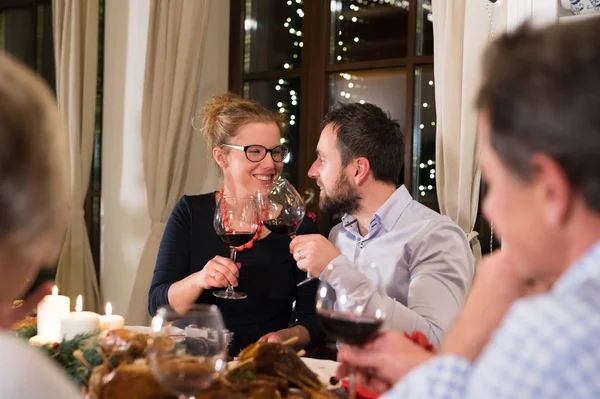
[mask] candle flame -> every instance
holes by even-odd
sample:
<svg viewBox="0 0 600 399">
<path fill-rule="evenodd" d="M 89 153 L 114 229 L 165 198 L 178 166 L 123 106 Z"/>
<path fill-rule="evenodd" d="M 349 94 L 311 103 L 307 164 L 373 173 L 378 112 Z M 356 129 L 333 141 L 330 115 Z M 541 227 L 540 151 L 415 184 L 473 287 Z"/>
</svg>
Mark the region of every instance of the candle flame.
<svg viewBox="0 0 600 399">
<path fill-rule="evenodd" d="M 83 309 L 83 304 L 82 295 L 78 295 L 77 299 L 76 300 L 76 304 L 75 309 L 77 312 L 81 312 Z"/>
<path fill-rule="evenodd" d="M 106 306 L 105 307 L 105 314 L 108 316 L 112 315 L 112 306 L 110 302 L 107 302 Z"/>
<path fill-rule="evenodd" d="M 58 295 L 58 288 L 55 284 L 52 290 L 52 295 L 54 296 Z"/>
</svg>

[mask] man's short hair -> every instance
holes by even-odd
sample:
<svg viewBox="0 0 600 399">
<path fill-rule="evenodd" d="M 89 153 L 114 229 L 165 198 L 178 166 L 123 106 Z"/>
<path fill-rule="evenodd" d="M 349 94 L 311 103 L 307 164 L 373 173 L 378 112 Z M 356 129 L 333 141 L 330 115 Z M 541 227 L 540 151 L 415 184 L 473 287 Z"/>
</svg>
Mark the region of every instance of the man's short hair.
<svg viewBox="0 0 600 399">
<path fill-rule="evenodd" d="M 342 166 L 346 166 L 353 160 L 360 157 L 365 157 L 369 161 L 371 170 L 376 180 L 399 185 L 399 179 L 404 160 L 404 139 L 399 124 L 377 106 L 369 103 L 362 104 L 358 103 L 344 104 L 339 103 L 328 112 L 321 124 L 321 130 L 331 123 L 336 132 L 338 148 L 341 154 Z"/>
<path fill-rule="evenodd" d="M 596 211 L 600 211 L 600 18 L 593 18 L 588 21 L 555 25 L 538 31 L 525 24 L 513 33 L 505 34 L 494 42 L 485 54 L 483 84 L 479 92 L 477 106 L 489 115 L 491 144 L 506 167 L 523 180 L 528 180 L 532 177 L 531 158 L 534 153 L 547 154 L 560 165 L 574 189 L 582 194 L 588 206 Z"/>
</svg>

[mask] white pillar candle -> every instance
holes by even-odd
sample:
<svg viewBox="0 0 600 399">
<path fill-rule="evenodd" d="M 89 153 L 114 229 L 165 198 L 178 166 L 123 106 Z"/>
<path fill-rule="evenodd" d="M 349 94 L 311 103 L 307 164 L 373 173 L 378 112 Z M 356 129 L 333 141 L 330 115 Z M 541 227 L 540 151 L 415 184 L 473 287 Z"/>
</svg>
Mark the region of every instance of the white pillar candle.
<svg viewBox="0 0 600 399">
<path fill-rule="evenodd" d="M 93 312 L 83 311 L 82 297 L 80 294 L 77 298 L 75 312 L 72 312 L 60 319 L 60 331 L 61 337 L 67 340 L 73 339 L 78 334 L 88 333 L 99 328 L 99 315 Z"/>
<path fill-rule="evenodd" d="M 105 309 L 105 315 L 100 315 L 100 330 L 102 331 L 107 330 L 111 330 L 120 329 L 124 327 L 124 318 L 119 315 L 112 315 L 112 306 L 110 302 L 107 302 Z"/>
<path fill-rule="evenodd" d="M 56 342 L 61 340 L 59 319 L 69 314 L 70 308 L 70 298 L 62 295 L 58 295 L 58 289 L 55 285 L 52 291 L 52 295 L 46 295 L 38 305 L 37 308 L 37 331 L 40 342 Z"/>
</svg>

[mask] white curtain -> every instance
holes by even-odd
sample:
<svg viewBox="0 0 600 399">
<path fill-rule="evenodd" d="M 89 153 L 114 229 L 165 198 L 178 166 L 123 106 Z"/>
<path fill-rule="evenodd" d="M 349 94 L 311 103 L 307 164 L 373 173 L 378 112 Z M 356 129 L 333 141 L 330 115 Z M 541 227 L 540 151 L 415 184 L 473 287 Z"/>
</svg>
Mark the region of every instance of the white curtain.
<svg viewBox="0 0 600 399">
<path fill-rule="evenodd" d="M 165 225 L 175 204 L 182 195 L 189 155 L 190 141 L 193 131 L 190 121 L 195 111 L 195 102 L 200 73 L 200 63 L 208 22 L 209 0 L 172 0 L 168 1 L 155 1 L 151 3 L 145 74 L 142 119 L 143 162 L 151 227 L 139 265 L 127 314 L 127 324 L 146 325 L 150 322 L 147 305 L 148 294 L 158 251 Z"/>
<path fill-rule="evenodd" d="M 53 0 L 52 4 L 56 75 L 56 85 L 58 106 L 67 129 L 69 154 L 70 192 L 70 216 L 69 227 L 59 260 L 56 280 L 61 293 L 70 297 L 73 304 L 77 295 L 83 294 L 85 310 L 100 311 L 101 300 L 84 217 L 83 205 L 89 182 L 92 158 L 95 123 L 98 41 L 98 0 Z"/>
<path fill-rule="evenodd" d="M 477 238 L 477 232 L 473 231 L 477 215 L 480 189 L 480 175 L 476 135 L 477 117 L 475 101 L 481 77 L 481 55 L 489 40 L 491 29 L 490 25 L 493 15 L 488 13 L 487 1 L 479 0 L 432 0 L 434 35 L 434 71 L 437 121 L 436 140 L 436 170 L 438 199 L 441 213 L 448 216 L 465 231 L 470 241 L 473 252 L 478 261 L 481 256 L 481 246 Z"/>
</svg>

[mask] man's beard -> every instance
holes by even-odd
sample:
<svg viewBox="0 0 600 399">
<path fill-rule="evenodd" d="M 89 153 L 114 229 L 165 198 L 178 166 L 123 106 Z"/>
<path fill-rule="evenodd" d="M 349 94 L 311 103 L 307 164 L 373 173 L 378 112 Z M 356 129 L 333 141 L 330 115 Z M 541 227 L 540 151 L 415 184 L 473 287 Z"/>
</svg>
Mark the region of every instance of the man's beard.
<svg viewBox="0 0 600 399">
<path fill-rule="evenodd" d="M 322 210 L 330 214 L 343 213 L 351 214 L 359 210 L 360 210 L 360 204 L 361 198 L 354 187 L 350 183 L 345 175 L 341 173 L 336 182 L 332 195 L 327 195 L 326 192 L 324 197 L 320 199 L 319 205 Z"/>
</svg>

